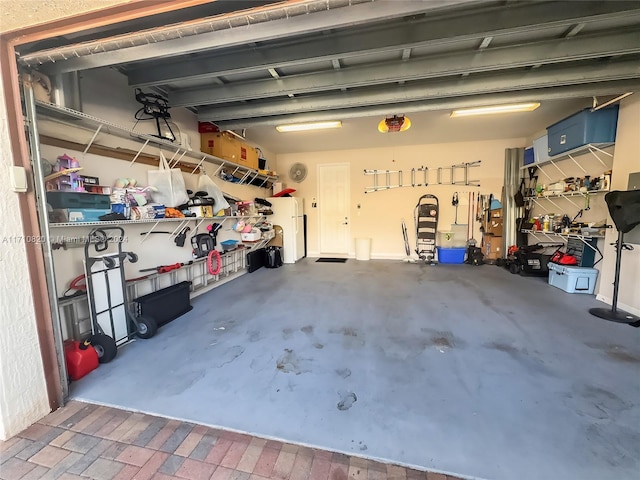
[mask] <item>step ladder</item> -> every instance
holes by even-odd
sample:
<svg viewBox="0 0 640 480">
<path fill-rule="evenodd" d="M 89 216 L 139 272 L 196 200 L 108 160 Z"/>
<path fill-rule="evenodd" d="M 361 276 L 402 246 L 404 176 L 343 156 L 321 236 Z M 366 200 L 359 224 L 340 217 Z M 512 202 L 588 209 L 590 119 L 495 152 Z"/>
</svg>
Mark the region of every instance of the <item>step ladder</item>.
<svg viewBox="0 0 640 480">
<path fill-rule="evenodd" d="M 469 180 L 469 172 L 470 168 L 479 167 L 481 163 L 481 160 L 452 165 L 449 167 L 440 167 L 430 171 L 428 167 L 413 168 L 410 170 L 401 171 L 367 169 L 363 170 L 365 175 L 373 176 L 373 186 L 365 187 L 365 194 L 390 189 L 406 187 L 418 187 L 432 185 L 453 185 L 480 186 L 480 180 Z M 430 176 L 435 173 L 435 180 L 431 181 Z M 405 176 L 409 182 L 405 184 Z"/>
</svg>

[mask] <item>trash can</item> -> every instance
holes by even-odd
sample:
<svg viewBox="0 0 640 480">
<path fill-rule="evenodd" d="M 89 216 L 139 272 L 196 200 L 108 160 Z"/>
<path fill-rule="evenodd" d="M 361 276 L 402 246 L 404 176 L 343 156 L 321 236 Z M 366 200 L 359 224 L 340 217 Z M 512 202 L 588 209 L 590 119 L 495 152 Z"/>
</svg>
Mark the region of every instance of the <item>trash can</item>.
<svg viewBox="0 0 640 480">
<path fill-rule="evenodd" d="M 371 252 L 371 238 L 355 238 L 355 244 L 356 260 L 361 260 L 365 261 L 370 260 Z"/>
</svg>

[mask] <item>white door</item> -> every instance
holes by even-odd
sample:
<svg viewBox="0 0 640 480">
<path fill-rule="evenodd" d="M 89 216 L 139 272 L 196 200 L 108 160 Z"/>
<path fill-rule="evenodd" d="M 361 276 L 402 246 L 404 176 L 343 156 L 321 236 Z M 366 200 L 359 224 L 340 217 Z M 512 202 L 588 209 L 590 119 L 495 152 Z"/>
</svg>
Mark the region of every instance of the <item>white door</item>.
<svg viewBox="0 0 640 480">
<path fill-rule="evenodd" d="M 319 210 L 320 254 L 325 255 L 331 254 L 348 255 L 350 248 L 350 221 L 349 217 L 350 181 L 349 176 L 350 164 L 327 164 L 318 166 L 318 177 L 319 181 L 318 190 L 319 194 L 318 203 Z"/>
</svg>

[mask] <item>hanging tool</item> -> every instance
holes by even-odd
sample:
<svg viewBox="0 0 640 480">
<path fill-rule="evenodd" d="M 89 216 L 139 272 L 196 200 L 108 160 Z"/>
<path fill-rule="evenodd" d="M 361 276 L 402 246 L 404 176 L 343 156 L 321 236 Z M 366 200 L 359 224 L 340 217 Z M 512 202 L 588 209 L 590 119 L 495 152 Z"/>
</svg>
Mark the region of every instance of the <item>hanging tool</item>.
<svg viewBox="0 0 640 480">
<path fill-rule="evenodd" d="M 149 272 L 154 271 L 157 273 L 167 273 L 171 271 L 176 270 L 182 267 L 183 266 L 189 265 L 193 263 L 193 261 L 190 261 L 186 263 L 177 263 L 170 265 L 166 265 L 152 268 L 142 269 L 138 271 L 143 272 Z"/>
<path fill-rule="evenodd" d="M 454 192 L 452 199 L 452 206 L 456 207 L 455 208 L 455 219 L 454 224 L 458 225 L 457 224 L 458 207 L 459 203 L 458 192 Z"/>
<path fill-rule="evenodd" d="M 183 247 L 185 243 L 186 239 L 187 232 L 189 232 L 191 228 L 187 226 L 182 230 L 180 232 L 174 239 L 175 244 L 179 247 Z"/>
<path fill-rule="evenodd" d="M 586 211 L 590 210 L 590 196 L 588 192 L 588 190 L 585 196 L 585 203 L 584 210 Z"/>
<path fill-rule="evenodd" d="M 577 218 L 578 218 L 582 217 L 583 213 L 583 209 L 580 209 L 578 212 L 571 221 L 571 224 L 574 224 Z"/>
<path fill-rule="evenodd" d="M 467 246 L 476 246 L 476 241 L 474 237 L 474 213 L 475 215 L 475 220 L 478 221 L 478 210 L 480 203 L 480 195 L 478 192 L 477 196 L 470 192 L 469 204 L 468 232 L 467 239 Z"/>
<path fill-rule="evenodd" d="M 173 232 L 165 231 L 152 231 L 148 232 L 141 232 L 140 235 L 158 234 L 169 234 L 169 235 Z"/>
</svg>

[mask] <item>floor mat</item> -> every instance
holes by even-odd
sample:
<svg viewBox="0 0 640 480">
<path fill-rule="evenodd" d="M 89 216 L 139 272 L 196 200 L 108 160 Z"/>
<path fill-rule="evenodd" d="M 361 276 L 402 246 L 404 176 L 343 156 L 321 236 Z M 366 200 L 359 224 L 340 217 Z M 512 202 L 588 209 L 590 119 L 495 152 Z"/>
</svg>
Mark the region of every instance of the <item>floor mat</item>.
<svg viewBox="0 0 640 480">
<path fill-rule="evenodd" d="M 344 263 L 348 260 L 346 258 L 326 257 L 321 257 L 316 260 L 316 262 L 331 263 Z"/>
</svg>

